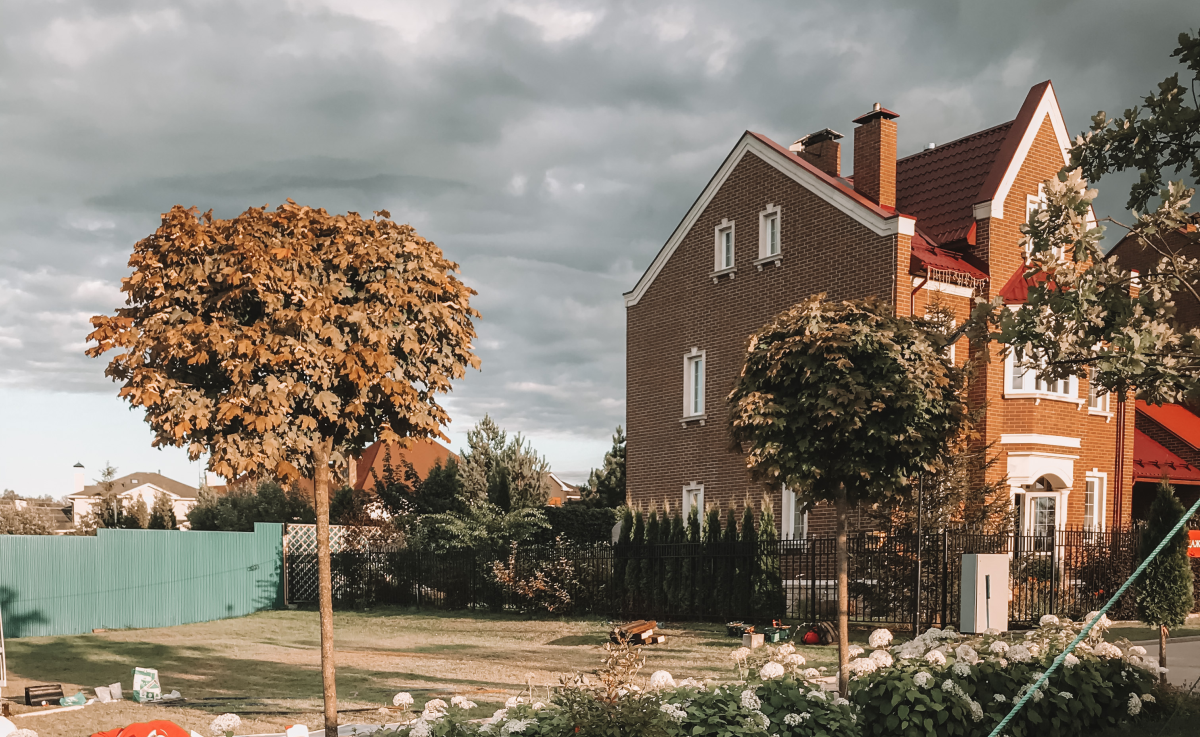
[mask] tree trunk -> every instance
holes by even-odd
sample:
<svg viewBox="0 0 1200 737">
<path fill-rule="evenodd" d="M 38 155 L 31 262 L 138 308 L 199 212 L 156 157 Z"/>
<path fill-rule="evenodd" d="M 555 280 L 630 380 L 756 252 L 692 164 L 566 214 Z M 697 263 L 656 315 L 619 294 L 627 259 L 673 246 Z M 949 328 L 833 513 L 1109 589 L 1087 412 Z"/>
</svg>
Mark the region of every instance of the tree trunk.
<svg viewBox="0 0 1200 737">
<path fill-rule="evenodd" d="M 1166 642 L 1169 635 L 1169 631 L 1166 625 L 1160 625 L 1159 640 L 1159 667 L 1164 670 L 1167 666 L 1166 647 Z M 1167 683 L 1167 676 L 1165 672 L 1160 672 L 1160 677 L 1161 683 L 1165 686 Z"/>
<path fill-rule="evenodd" d="M 316 519 L 319 584 L 319 604 L 321 635 L 321 659 L 324 705 L 325 737 L 336 737 L 338 728 L 335 670 L 330 548 L 329 511 L 329 496 L 330 474 L 329 463 L 332 441 L 323 439 L 315 445 L 313 454 L 314 470 L 314 488 Z"/>
<path fill-rule="evenodd" d="M 839 490 L 836 502 L 837 523 L 836 528 L 836 563 L 838 614 L 838 651 L 839 673 L 838 688 L 844 698 L 848 692 L 848 678 L 847 665 L 849 661 L 848 622 L 848 549 L 847 534 L 848 504 L 844 487 Z"/>
</svg>

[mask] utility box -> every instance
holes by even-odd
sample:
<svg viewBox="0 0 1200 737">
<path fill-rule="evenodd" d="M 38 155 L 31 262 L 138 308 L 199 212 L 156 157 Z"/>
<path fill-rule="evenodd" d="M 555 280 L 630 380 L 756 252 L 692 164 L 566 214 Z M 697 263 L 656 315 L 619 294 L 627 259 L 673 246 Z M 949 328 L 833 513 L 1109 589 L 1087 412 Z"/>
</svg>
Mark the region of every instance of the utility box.
<svg viewBox="0 0 1200 737">
<path fill-rule="evenodd" d="M 1002 631 L 1008 630 L 1008 608 L 1010 599 L 1009 578 L 1010 561 L 1008 554 L 963 554 L 962 561 L 960 631 L 964 633 L 979 634 L 990 628 Z"/>
</svg>

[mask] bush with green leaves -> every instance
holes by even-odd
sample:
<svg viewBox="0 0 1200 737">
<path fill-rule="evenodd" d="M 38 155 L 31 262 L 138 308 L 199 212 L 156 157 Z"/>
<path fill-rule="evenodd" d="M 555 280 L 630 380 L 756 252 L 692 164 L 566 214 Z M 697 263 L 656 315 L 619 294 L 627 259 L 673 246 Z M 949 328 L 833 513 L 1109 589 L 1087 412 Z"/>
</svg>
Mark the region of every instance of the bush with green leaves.
<svg viewBox="0 0 1200 737">
<path fill-rule="evenodd" d="M 1047 615 L 1038 628 L 1020 635 L 995 632 L 966 638 L 951 630 L 932 629 L 913 640 L 888 649 L 885 642 L 868 656 L 855 659 L 846 667 L 850 674 L 849 699 L 854 703 L 864 737 L 987 736 L 1048 669 L 1053 661 L 1086 625 Z M 1159 669 L 1145 658 L 1145 650 L 1121 640 L 1116 644 L 1104 642 L 1105 617 L 1004 728 L 1009 737 L 1027 737 L 1034 734 L 1079 735 L 1136 719 L 1156 701 L 1151 689 Z"/>
</svg>

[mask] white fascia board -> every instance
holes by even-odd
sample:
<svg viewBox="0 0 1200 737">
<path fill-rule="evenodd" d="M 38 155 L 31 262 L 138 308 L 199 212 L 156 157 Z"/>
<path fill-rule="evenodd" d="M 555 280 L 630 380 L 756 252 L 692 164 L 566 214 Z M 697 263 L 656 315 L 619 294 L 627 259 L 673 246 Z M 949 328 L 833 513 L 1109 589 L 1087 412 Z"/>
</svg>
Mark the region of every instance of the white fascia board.
<svg viewBox="0 0 1200 737">
<path fill-rule="evenodd" d="M 820 198 L 835 207 L 879 236 L 898 235 L 914 235 L 916 219 L 898 214 L 884 218 L 878 213 L 866 207 L 847 193 L 827 182 L 747 132 L 734 148 L 662 248 L 635 287 L 624 295 L 626 308 L 636 305 L 673 254 L 676 249 L 745 155 L 752 153 Z"/>
<path fill-rule="evenodd" d="M 999 443 L 1003 445 L 1014 444 L 1037 444 L 1077 449 L 1081 447 L 1081 439 L 1077 438 L 1062 436 L 1029 433 L 1027 434 L 1001 434 Z"/>
<path fill-rule="evenodd" d="M 974 297 L 974 290 L 969 287 L 933 280 L 926 280 L 922 277 L 912 277 L 912 286 L 915 288 L 920 288 L 924 290 L 941 292 L 970 299 Z"/>
<path fill-rule="evenodd" d="M 1024 132 L 1016 153 L 1010 161 L 1001 182 L 993 199 L 989 202 L 978 203 L 973 206 L 976 219 L 983 219 L 980 215 L 985 205 L 988 216 L 1003 220 L 1004 214 L 1003 203 L 1007 197 L 1041 127 L 1043 120 L 1049 116 L 1063 159 L 1064 165 L 1070 162 L 1068 152 L 1072 144 L 1051 83 L 1046 89 L 1032 117 L 1029 125 Z"/>
</svg>

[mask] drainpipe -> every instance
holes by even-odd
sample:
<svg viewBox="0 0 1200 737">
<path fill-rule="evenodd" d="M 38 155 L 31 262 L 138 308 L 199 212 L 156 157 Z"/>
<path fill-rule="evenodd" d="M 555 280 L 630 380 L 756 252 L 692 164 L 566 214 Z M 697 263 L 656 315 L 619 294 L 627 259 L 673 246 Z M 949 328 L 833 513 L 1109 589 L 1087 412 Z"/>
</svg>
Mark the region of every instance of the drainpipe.
<svg viewBox="0 0 1200 737">
<path fill-rule="evenodd" d="M 919 291 L 926 285 L 929 280 L 928 272 L 926 272 L 926 276 L 921 283 L 914 287 L 910 294 L 910 317 L 915 317 L 915 297 L 918 291 Z"/>
</svg>

